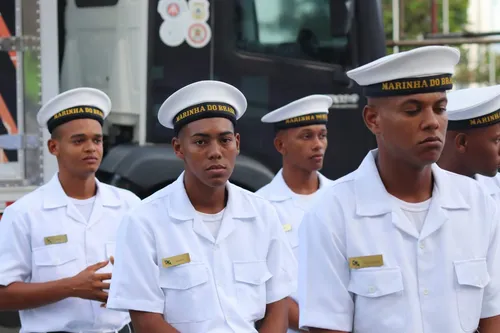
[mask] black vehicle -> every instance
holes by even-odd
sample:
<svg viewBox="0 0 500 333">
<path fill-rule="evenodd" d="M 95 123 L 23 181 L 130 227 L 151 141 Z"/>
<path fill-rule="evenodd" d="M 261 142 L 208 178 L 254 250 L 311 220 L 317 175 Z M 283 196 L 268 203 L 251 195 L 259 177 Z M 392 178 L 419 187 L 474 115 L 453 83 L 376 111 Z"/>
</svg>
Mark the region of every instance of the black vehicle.
<svg viewBox="0 0 500 333">
<path fill-rule="evenodd" d="M 173 132 L 161 126 L 157 120 L 157 111 L 164 100 L 176 90 L 192 82 L 207 79 L 221 80 L 239 88 L 248 99 L 248 110 L 237 126 L 242 137 L 241 152 L 231 182 L 253 191 L 268 183 L 281 166 L 281 158 L 273 146 L 274 129 L 261 123 L 260 118 L 265 114 L 292 101 L 311 94 L 329 94 L 334 101 L 329 117 L 329 145 L 322 173 L 333 180 L 355 170 L 369 149 L 376 147 L 374 137 L 365 127 L 360 113 L 365 102 L 361 89 L 346 76 L 346 71 L 372 61 L 385 55 L 385 43 L 380 0 L 211 0 L 209 4 L 209 14 L 206 24 L 211 31 L 211 39 L 204 47 L 194 47 L 186 42 L 174 47 L 166 45 L 159 34 L 164 18 L 159 13 L 156 1 L 150 1 L 148 21 L 149 31 L 147 70 L 147 119 L 146 142 L 154 144 L 143 146 L 121 144 L 110 148 L 100 168 L 99 177 L 106 182 L 131 189 L 143 198 L 175 180 L 182 170 L 182 163 L 174 155 L 170 147 Z M 202 43 L 207 34 L 203 29 L 194 27 L 194 33 Z M 122 129 L 121 133 L 131 133 L 132 128 Z"/>
<path fill-rule="evenodd" d="M 99 180 L 129 189 L 143 198 L 175 180 L 182 171 L 182 162 L 176 158 L 170 146 L 173 132 L 162 127 L 157 120 L 157 111 L 164 100 L 176 90 L 192 82 L 207 79 L 221 80 L 239 88 L 248 99 L 248 110 L 237 126 L 242 137 L 241 150 L 231 182 L 253 191 L 268 183 L 281 166 L 281 159 L 273 145 L 274 129 L 259 122 L 263 115 L 292 101 L 313 94 L 327 94 L 334 100 L 329 117 L 329 145 L 322 174 L 334 180 L 355 169 L 369 149 L 375 148 L 375 140 L 362 121 L 361 112 L 365 102 L 361 88 L 346 77 L 346 71 L 386 55 L 380 0 L 188 0 L 85 0 L 31 1 L 6 1 L 0 8 L 0 12 L 13 36 L 15 30 L 14 17 L 16 12 L 22 13 L 23 33 L 39 38 L 42 45 L 41 62 L 41 77 L 34 73 L 28 84 L 37 83 L 41 96 L 55 92 L 59 74 L 61 91 L 80 86 L 89 86 L 104 90 L 111 98 L 114 108 L 105 123 L 105 156 L 98 174 Z M 27 98 L 21 108 L 16 108 L 14 87 L 16 75 L 8 52 L 0 52 L 4 78 L 1 92 L 15 122 L 17 114 L 24 114 L 26 129 L 37 132 L 36 123 L 31 124 L 38 107 Z M 0 312 L 0 326 L 15 327 L 20 324 L 16 313 Z M 55 73 L 47 63 L 50 58 L 59 60 L 60 73 Z M 46 23 L 38 29 L 33 28 L 41 19 L 42 12 Z M 6 152 L 9 160 L 17 160 L 16 152 Z M 58 27 L 52 30 L 48 22 L 57 22 Z M 41 183 L 37 172 L 36 182 Z"/>
</svg>

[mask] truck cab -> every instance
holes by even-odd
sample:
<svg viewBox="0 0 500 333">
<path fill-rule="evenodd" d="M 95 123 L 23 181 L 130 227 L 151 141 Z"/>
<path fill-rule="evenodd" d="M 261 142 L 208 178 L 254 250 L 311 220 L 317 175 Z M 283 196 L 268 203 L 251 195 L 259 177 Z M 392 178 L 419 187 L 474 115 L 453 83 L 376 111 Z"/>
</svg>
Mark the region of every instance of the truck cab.
<svg viewBox="0 0 500 333">
<path fill-rule="evenodd" d="M 146 197 L 175 180 L 183 169 L 182 162 L 175 157 L 170 145 L 174 133 L 158 124 L 157 112 L 164 100 L 176 90 L 195 81 L 209 79 L 220 80 L 233 85 L 244 93 L 248 101 L 248 110 L 236 127 L 241 136 L 241 151 L 231 182 L 253 191 L 268 183 L 281 166 L 281 157 L 273 147 L 274 130 L 259 121 L 263 115 L 287 103 L 311 94 L 325 94 L 331 96 L 334 102 L 330 111 L 328 129 L 329 144 L 322 173 L 334 180 L 355 169 L 370 148 L 376 147 L 374 138 L 365 127 L 360 114 L 365 102 L 361 89 L 346 76 L 346 71 L 381 57 L 386 53 L 380 2 L 376 0 L 178 0 L 142 1 L 120 0 L 60 0 L 58 4 L 59 14 L 59 50 L 61 57 L 61 91 L 80 86 L 91 86 L 108 92 L 114 107 L 106 123 L 106 152 L 98 176 L 102 181 L 132 190 L 141 197 Z"/>
</svg>

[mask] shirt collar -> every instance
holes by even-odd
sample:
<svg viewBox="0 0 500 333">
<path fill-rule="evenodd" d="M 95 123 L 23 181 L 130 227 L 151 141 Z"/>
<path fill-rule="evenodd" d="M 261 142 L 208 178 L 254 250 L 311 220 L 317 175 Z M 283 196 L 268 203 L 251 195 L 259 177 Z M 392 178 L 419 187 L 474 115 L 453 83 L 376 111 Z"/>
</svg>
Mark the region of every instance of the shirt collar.
<svg viewBox="0 0 500 333">
<path fill-rule="evenodd" d="M 51 209 L 60 207 L 64 207 L 68 205 L 69 199 L 64 190 L 60 182 L 58 177 L 58 173 L 56 173 L 47 184 L 44 185 L 43 191 L 47 193 L 43 197 L 43 209 Z M 100 202 L 102 206 L 118 207 L 122 204 L 120 199 L 115 192 L 111 190 L 112 189 L 102 183 L 96 178 L 97 191 L 96 196 L 96 201 Z"/>
<path fill-rule="evenodd" d="M 356 206 L 356 214 L 363 216 L 373 216 L 385 214 L 392 211 L 392 201 L 390 195 L 387 191 L 380 177 L 375 161 L 378 149 L 374 149 L 367 154 L 360 166 L 355 172 L 354 177 L 354 186 Z M 468 209 L 470 208 L 462 194 L 452 189 L 454 188 L 453 181 L 448 172 L 438 167 L 436 163 L 431 166 L 434 179 L 433 201 L 438 199 L 440 207 L 448 209 Z"/>
<path fill-rule="evenodd" d="M 195 209 L 190 201 L 185 189 L 183 181 L 184 177 L 184 172 L 182 172 L 175 182 L 170 185 L 171 189 L 168 195 L 168 211 L 170 216 L 176 220 L 185 221 L 193 219 L 196 213 Z M 226 216 L 231 216 L 234 218 L 251 218 L 257 216 L 255 209 L 248 197 L 252 193 L 244 193 L 247 191 L 232 184 L 228 181 L 226 184 L 226 188 L 228 191 L 228 200 L 225 213 Z"/>
<path fill-rule="evenodd" d="M 269 198 L 270 201 L 278 202 L 287 200 L 293 198 L 295 194 L 289 187 L 286 183 L 283 176 L 283 169 L 280 169 L 271 182 L 270 185 L 272 189 L 272 193 L 270 193 Z M 319 172 L 317 172 L 319 180 L 319 187 L 318 191 L 324 189 L 329 185 L 334 182 L 324 176 Z"/>
</svg>

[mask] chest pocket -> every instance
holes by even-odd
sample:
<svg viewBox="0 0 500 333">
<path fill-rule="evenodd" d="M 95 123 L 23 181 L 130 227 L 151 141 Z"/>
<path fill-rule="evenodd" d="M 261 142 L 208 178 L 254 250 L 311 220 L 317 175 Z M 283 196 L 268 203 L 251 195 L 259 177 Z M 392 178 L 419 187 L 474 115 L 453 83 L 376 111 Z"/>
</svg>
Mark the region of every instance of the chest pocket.
<svg viewBox="0 0 500 333">
<path fill-rule="evenodd" d="M 236 283 L 236 292 L 238 301 L 241 305 L 244 312 L 243 315 L 247 320 L 258 320 L 264 317 L 267 302 L 266 301 L 266 283 L 272 276 L 267 266 L 267 262 L 264 260 L 262 261 L 240 262 L 234 262 L 234 275 Z"/>
<path fill-rule="evenodd" d="M 72 277 L 80 272 L 77 262 L 77 251 L 76 247 L 69 243 L 65 243 L 61 244 L 48 245 L 36 248 L 34 248 L 32 252 L 33 262 L 33 277 L 32 282 L 44 282 L 51 281 L 63 278 Z"/>
<path fill-rule="evenodd" d="M 405 322 L 405 302 L 403 280 L 401 272 L 399 268 L 363 268 L 365 269 L 351 270 L 351 278 L 348 286 L 348 290 L 355 295 L 355 306 L 354 331 L 365 332 L 392 332 L 397 333 L 402 332 Z"/>
<path fill-rule="evenodd" d="M 206 321 L 212 319 L 215 313 L 215 306 L 214 291 L 209 280 L 208 269 L 204 263 L 190 263 L 188 264 L 166 268 L 161 268 L 159 283 L 164 292 L 165 298 L 165 319 L 168 323 L 175 324 Z"/>
<path fill-rule="evenodd" d="M 461 261 L 455 261 L 454 264 L 457 281 L 456 287 L 457 303 L 460 321 L 462 327 L 465 332 L 473 332 L 478 326 L 481 313 L 484 289 L 489 282 L 490 278 L 487 268 L 486 259 L 482 258 L 483 259 L 477 259 Z"/>
</svg>

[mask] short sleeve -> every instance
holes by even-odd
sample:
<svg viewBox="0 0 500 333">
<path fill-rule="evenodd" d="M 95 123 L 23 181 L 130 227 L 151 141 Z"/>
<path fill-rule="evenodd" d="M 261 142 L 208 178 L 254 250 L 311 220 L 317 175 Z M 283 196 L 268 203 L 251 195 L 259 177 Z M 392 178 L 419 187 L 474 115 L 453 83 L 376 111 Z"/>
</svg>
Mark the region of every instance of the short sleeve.
<svg viewBox="0 0 500 333">
<path fill-rule="evenodd" d="M 127 190 L 123 190 L 124 192 L 125 201 L 129 209 L 132 209 L 139 205 L 139 204 L 141 201 L 141 200 L 137 195 L 132 192 Z"/>
<path fill-rule="evenodd" d="M 132 310 L 157 313 L 163 313 L 165 296 L 162 290 L 159 286 L 159 270 L 156 253 L 155 239 L 152 230 L 149 229 L 146 220 L 148 215 L 141 211 L 134 210 L 126 214 L 118 230 L 115 260 L 107 307 L 111 309 L 122 311 Z"/>
<path fill-rule="evenodd" d="M 487 255 L 487 263 L 490 280 L 489 284 L 485 287 L 482 307 L 481 318 L 486 318 L 500 315 L 500 235 L 500 230 L 499 226 L 500 218 L 500 208 L 496 202 L 491 198 L 491 204 L 489 201 L 487 206 L 492 208 L 491 220 L 492 224 L 490 242 Z"/>
<path fill-rule="evenodd" d="M 15 282 L 29 282 L 31 278 L 32 267 L 30 235 L 24 219 L 21 214 L 10 206 L 6 208 L 0 222 L 0 285 L 7 286 Z"/>
<path fill-rule="evenodd" d="M 267 257 L 267 264 L 272 276 L 267 282 L 266 287 L 266 291 L 267 295 L 266 300 L 267 304 L 273 303 L 289 296 L 296 291 L 297 285 L 297 262 L 284 232 L 277 213 L 274 208 L 269 204 L 269 212 L 267 222 L 270 228 L 271 236 L 271 240 Z"/>
<path fill-rule="evenodd" d="M 354 302 L 347 288 L 349 281 L 349 270 L 347 260 L 345 256 L 345 240 L 344 222 L 329 195 L 324 198 L 332 202 L 315 201 L 315 203 L 305 215 L 299 229 L 299 255 L 298 262 L 299 266 L 298 283 L 299 323 L 300 329 L 315 328 L 351 332 L 352 328 Z"/>
</svg>

